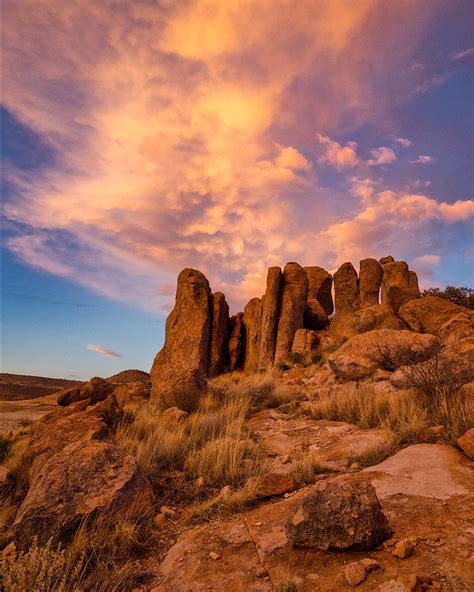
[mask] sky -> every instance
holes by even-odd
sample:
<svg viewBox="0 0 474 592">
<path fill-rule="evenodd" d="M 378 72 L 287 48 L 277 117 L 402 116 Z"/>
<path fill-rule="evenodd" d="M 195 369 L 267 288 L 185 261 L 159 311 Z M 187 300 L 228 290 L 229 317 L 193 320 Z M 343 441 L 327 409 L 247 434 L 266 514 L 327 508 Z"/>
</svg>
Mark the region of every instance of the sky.
<svg viewBox="0 0 474 592">
<path fill-rule="evenodd" d="M 172 306 L 177 273 L 184 267 L 198 268 L 209 278 L 213 291 L 224 291 L 234 313 L 264 291 L 267 267 L 293 261 L 334 271 L 343 262 L 390 255 L 408 262 L 419 274 L 421 286 L 473 285 L 473 70 L 474 56 L 472 0 L 227 0 L 4 0 L 3 6 L 2 133 L 2 370 L 6 372 L 82 378 L 106 376 L 130 367 L 148 370 L 163 341 L 164 319 Z"/>
</svg>

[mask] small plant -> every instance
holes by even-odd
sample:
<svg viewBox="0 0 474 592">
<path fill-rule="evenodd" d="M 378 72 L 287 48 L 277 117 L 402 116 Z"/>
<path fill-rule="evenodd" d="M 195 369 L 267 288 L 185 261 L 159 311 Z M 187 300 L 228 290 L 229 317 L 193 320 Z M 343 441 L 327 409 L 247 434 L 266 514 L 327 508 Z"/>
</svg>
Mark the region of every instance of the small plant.
<svg viewBox="0 0 474 592">
<path fill-rule="evenodd" d="M 278 371 L 283 372 L 287 371 L 291 368 L 290 367 L 286 362 L 280 361 L 275 364 L 275 367 Z"/>
<path fill-rule="evenodd" d="M 284 581 L 279 583 L 276 587 L 276 592 L 300 592 L 300 588 L 298 584 L 292 580 L 286 580 Z"/>
<path fill-rule="evenodd" d="M 322 464 L 314 452 L 307 452 L 302 454 L 300 459 L 295 462 L 292 467 L 291 474 L 294 481 L 298 486 L 313 483 L 318 474 L 326 473 L 330 470 Z"/>
<path fill-rule="evenodd" d="M 409 366 L 423 362 L 439 354 L 443 347 L 437 342 L 430 347 L 419 351 L 408 344 L 400 344 L 396 346 L 383 346 L 377 345 L 375 353 L 369 356 L 382 370 L 393 371 L 402 366 Z"/>
<path fill-rule="evenodd" d="M 320 352 L 316 351 L 311 351 L 309 355 L 309 358 L 312 364 L 321 364 L 323 360 L 322 354 Z"/>
<path fill-rule="evenodd" d="M 378 464 L 394 453 L 397 448 L 398 440 L 394 433 L 388 433 L 384 440 L 377 441 L 365 448 L 361 452 L 351 455 L 348 459 L 347 464 L 350 468 L 352 464 L 356 463 L 364 467 L 372 466 Z"/>
<path fill-rule="evenodd" d="M 293 364 L 291 365 L 298 364 L 302 364 L 303 362 L 303 355 L 300 353 L 291 351 L 290 353 L 289 351 L 285 357 L 285 361 L 289 364 Z"/>
</svg>

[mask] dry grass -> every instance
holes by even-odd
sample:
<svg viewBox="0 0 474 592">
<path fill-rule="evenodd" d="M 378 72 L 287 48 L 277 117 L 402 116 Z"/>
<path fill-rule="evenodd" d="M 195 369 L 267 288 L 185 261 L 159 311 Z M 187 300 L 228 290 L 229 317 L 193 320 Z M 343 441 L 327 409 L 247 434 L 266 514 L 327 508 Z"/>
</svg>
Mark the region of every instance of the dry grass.
<svg viewBox="0 0 474 592">
<path fill-rule="evenodd" d="M 300 486 L 312 483 L 315 481 L 317 475 L 329 472 L 330 469 L 322 464 L 317 454 L 313 451 L 309 451 L 301 454 L 300 458 L 292 463 L 291 471 L 291 475 L 296 485 Z"/>
<path fill-rule="evenodd" d="M 378 464 L 393 454 L 397 449 L 399 442 L 398 438 L 391 432 L 386 432 L 385 438 L 372 444 L 365 448 L 360 452 L 354 454 L 349 457 L 347 463 L 349 467 L 353 464 L 356 463 L 363 467 L 372 466 Z"/>
</svg>

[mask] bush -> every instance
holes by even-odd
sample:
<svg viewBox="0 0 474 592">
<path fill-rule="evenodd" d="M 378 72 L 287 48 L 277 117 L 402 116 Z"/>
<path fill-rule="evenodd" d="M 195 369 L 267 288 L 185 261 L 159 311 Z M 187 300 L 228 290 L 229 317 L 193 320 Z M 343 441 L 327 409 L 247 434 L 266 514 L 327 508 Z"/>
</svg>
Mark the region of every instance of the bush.
<svg viewBox="0 0 474 592">
<path fill-rule="evenodd" d="M 440 353 L 442 349 L 442 345 L 436 341 L 431 347 L 421 350 L 414 348 L 408 344 L 400 344 L 395 347 L 377 345 L 376 352 L 369 357 L 376 363 L 379 368 L 389 371 L 393 371 L 402 366 L 417 364 L 425 361 Z"/>
</svg>

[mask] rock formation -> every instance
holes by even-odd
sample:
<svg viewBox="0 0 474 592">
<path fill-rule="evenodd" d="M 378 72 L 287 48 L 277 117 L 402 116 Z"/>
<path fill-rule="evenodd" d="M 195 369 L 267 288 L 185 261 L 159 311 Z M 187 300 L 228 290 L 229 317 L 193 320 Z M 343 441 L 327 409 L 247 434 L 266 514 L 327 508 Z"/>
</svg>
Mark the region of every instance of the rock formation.
<svg viewBox="0 0 474 592">
<path fill-rule="evenodd" d="M 297 329 L 293 342 L 292 351 L 296 353 L 300 353 L 303 354 L 311 351 L 315 351 L 319 345 L 319 341 L 318 332 L 310 329 Z"/>
<path fill-rule="evenodd" d="M 278 321 L 280 310 L 280 304 L 283 281 L 283 275 L 279 267 L 272 267 L 268 269 L 266 290 L 262 300 L 262 309 L 261 332 L 259 354 L 258 365 L 259 369 L 263 370 L 272 366 L 274 361 Z"/>
<path fill-rule="evenodd" d="M 332 314 L 334 309 L 332 294 L 332 276 L 324 269 L 318 266 L 311 266 L 307 267 L 304 267 L 308 280 L 308 301 L 315 299 L 319 302 L 325 312 L 328 316 Z"/>
<path fill-rule="evenodd" d="M 400 317 L 412 331 L 436 334 L 443 325 L 461 313 L 471 316 L 472 312 L 450 301 L 428 295 L 418 299 L 413 299 L 404 304 L 398 311 Z"/>
<path fill-rule="evenodd" d="M 195 377 L 198 382 L 207 376 L 209 357 L 209 348 L 211 327 L 210 298 L 211 293 L 208 281 L 202 273 L 196 270 L 186 268 L 178 276 L 175 307 L 168 317 L 166 323 L 165 343 L 161 351 L 156 356 L 150 373 L 152 382 L 151 397 L 156 399 L 160 397 L 160 392 L 164 390 L 169 391 L 179 377 L 188 376 L 193 382 Z"/>
<path fill-rule="evenodd" d="M 413 278 L 411 280 L 407 263 L 403 261 L 397 261 L 388 263 L 383 266 L 383 277 L 381 295 L 382 304 L 388 304 L 396 313 L 401 306 L 417 297 L 416 293 L 420 294 L 417 285 L 417 280 L 415 286 Z"/>
<path fill-rule="evenodd" d="M 229 307 L 226 301 L 224 294 L 220 292 L 212 293 L 211 302 L 211 330 L 209 359 L 208 376 L 213 377 L 219 375 L 228 367 L 229 361 L 228 362 L 229 354 L 227 344 L 229 321 Z"/>
<path fill-rule="evenodd" d="M 355 334 L 354 314 L 360 307 L 359 285 L 357 273 L 352 264 L 348 262 L 343 264 L 334 274 L 335 306 L 336 312 L 331 324 L 331 331 L 337 335 L 344 337 L 349 337 Z"/>
<path fill-rule="evenodd" d="M 375 259 L 368 258 L 360 261 L 359 281 L 360 301 L 360 307 L 363 308 L 378 304 L 379 300 L 379 293 L 382 281 L 383 273 L 382 265 Z"/>
<path fill-rule="evenodd" d="M 355 313 L 354 317 L 355 329 L 358 334 L 363 333 L 377 329 L 394 329 L 401 330 L 407 328 L 405 324 L 397 315 L 390 306 L 383 304 L 376 304 L 368 307 L 362 308 Z"/>
<path fill-rule="evenodd" d="M 244 345 L 243 338 L 244 340 L 243 329 L 243 313 L 239 312 L 238 314 L 231 317 L 229 324 L 229 341 L 228 345 L 229 357 L 229 370 L 233 371 L 241 367 L 244 351 L 243 347 Z"/>
<path fill-rule="evenodd" d="M 243 320 L 245 347 L 245 356 L 243 366 L 244 371 L 255 371 L 258 369 L 262 314 L 262 304 L 260 298 L 253 298 L 244 308 Z"/>
<path fill-rule="evenodd" d="M 281 301 L 280 315 L 278 324 L 275 354 L 275 362 L 281 361 L 292 348 L 294 336 L 297 330 L 303 327 L 304 313 L 306 308 L 308 289 L 308 280 L 304 269 L 297 263 L 292 262 L 286 264 L 283 275 L 283 287 Z"/>
</svg>

